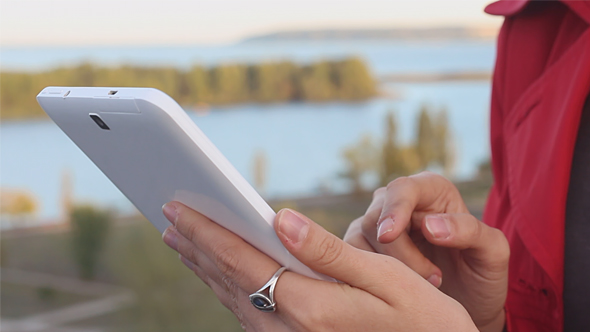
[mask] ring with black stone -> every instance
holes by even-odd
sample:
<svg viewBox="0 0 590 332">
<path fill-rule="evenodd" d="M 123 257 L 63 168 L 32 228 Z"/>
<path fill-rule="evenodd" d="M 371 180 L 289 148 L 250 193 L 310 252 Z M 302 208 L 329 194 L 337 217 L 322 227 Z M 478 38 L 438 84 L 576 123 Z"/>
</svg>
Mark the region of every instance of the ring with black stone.
<svg viewBox="0 0 590 332">
<path fill-rule="evenodd" d="M 282 266 L 270 279 L 268 282 L 257 291 L 249 296 L 250 301 L 255 308 L 264 312 L 274 312 L 276 309 L 276 303 L 274 300 L 274 290 L 276 286 L 278 279 L 281 275 L 287 268 Z M 263 293 L 268 287 L 268 296 Z"/>
</svg>

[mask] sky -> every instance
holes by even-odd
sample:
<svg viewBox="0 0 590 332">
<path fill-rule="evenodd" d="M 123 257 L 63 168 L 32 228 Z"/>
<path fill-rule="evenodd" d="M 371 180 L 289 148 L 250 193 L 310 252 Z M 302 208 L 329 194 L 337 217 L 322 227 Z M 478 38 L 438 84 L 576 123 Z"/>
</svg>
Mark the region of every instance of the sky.
<svg viewBox="0 0 590 332">
<path fill-rule="evenodd" d="M 483 7 L 492 0 L 336 0 L 130 0 L 0 0 L 0 46 L 19 46 L 78 45 L 171 45 L 222 44 L 235 42 L 247 37 L 271 32 L 291 30 L 365 28 L 458 26 L 497 27 L 503 19 L 483 14 Z"/>
</svg>

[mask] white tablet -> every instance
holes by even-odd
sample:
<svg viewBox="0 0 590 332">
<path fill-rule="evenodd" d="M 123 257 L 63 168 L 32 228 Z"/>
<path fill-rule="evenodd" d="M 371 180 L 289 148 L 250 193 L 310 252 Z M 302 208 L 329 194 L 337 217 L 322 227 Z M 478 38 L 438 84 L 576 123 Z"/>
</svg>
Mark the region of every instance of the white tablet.
<svg viewBox="0 0 590 332">
<path fill-rule="evenodd" d="M 301 263 L 286 250 L 276 235 L 273 226 L 275 212 L 229 162 L 202 132 L 175 101 L 163 92 L 152 88 L 62 87 L 47 87 L 41 91 L 37 97 L 38 102 L 50 117 L 65 133 L 98 167 L 159 231 L 163 232 L 170 224 L 162 213 L 161 206 L 170 201 L 178 201 L 194 209 L 242 238 L 290 270 L 312 278 L 329 279 Z"/>
</svg>

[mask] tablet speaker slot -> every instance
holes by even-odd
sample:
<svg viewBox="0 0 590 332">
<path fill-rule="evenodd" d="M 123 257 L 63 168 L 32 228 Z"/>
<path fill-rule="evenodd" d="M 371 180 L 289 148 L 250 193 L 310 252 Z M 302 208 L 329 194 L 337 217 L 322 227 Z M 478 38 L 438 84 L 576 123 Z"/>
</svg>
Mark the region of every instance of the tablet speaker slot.
<svg viewBox="0 0 590 332">
<path fill-rule="evenodd" d="M 101 129 L 106 130 L 110 130 L 110 129 L 106 123 L 96 114 L 91 113 L 89 115 L 92 119 Z"/>
</svg>

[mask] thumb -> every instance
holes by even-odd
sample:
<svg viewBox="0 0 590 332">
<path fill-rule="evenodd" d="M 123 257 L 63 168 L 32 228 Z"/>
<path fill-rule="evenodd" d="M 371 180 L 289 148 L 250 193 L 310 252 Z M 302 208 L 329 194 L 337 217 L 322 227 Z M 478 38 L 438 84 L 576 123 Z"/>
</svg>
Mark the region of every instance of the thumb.
<svg viewBox="0 0 590 332">
<path fill-rule="evenodd" d="M 503 233 L 498 229 L 489 226 L 475 218 L 472 214 L 462 213 L 460 214 L 433 214 L 425 216 L 422 222 L 422 231 L 425 237 L 429 242 L 438 246 L 446 247 L 464 250 L 464 253 L 490 267 L 493 262 L 502 265 L 509 260 L 509 245 L 507 240 Z"/>
<path fill-rule="evenodd" d="M 357 288 L 366 289 L 374 286 L 378 283 L 383 283 L 382 287 L 388 287 L 384 279 L 371 276 L 375 269 L 375 260 L 379 260 L 378 264 L 385 268 L 393 264 L 385 261 L 391 260 L 394 265 L 403 263 L 389 257 L 360 250 L 353 247 L 329 232 L 303 215 L 290 209 L 282 209 L 277 215 L 275 222 L 275 229 L 278 236 L 290 253 L 304 264 L 316 271 L 334 278 Z"/>
</svg>

